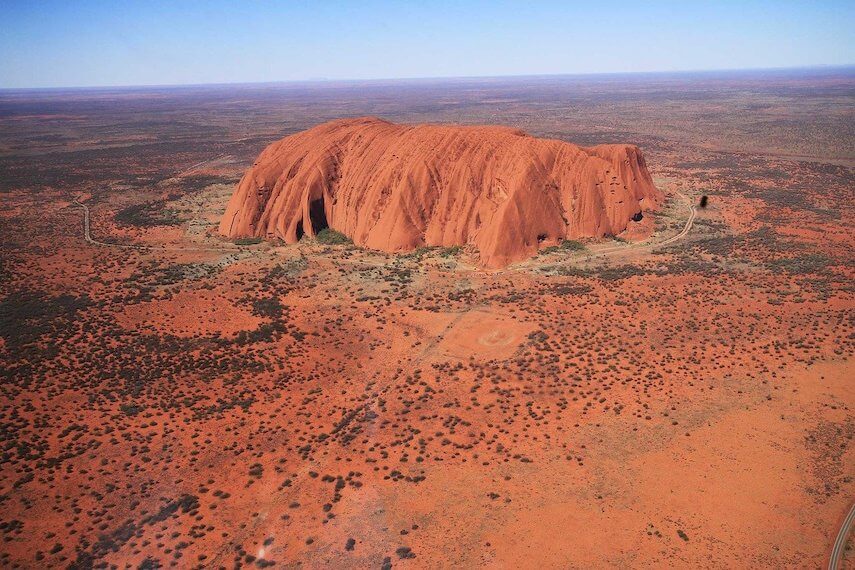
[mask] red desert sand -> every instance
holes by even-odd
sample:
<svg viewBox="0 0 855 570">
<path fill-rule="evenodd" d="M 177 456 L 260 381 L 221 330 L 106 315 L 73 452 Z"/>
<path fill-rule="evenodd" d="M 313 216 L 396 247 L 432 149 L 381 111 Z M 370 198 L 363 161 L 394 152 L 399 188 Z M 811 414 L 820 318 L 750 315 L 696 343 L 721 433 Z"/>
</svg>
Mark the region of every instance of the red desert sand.
<svg viewBox="0 0 855 570">
<path fill-rule="evenodd" d="M 476 246 L 481 266 L 498 268 L 536 254 L 540 247 L 553 245 L 564 239 L 619 234 L 645 210 L 661 204 L 663 197 L 654 185 L 640 150 L 633 145 L 611 144 L 584 148 L 563 141 L 537 138 L 513 128 L 489 126 L 401 125 L 371 117 L 333 121 L 285 138 L 267 147 L 241 180 L 220 224 L 220 233 L 229 237 L 261 237 L 295 243 L 305 234 L 311 236 L 328 227 L 347 235 L 358 245 L 389 252 L 409 251 L 422 246 Z"/>
</svg>

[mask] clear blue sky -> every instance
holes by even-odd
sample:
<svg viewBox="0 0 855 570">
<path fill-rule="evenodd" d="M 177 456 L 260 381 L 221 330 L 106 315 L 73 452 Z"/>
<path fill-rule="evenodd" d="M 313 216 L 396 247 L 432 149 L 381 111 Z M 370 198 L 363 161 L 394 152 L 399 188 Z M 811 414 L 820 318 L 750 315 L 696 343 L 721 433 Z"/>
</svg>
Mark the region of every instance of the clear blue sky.
<svg viewBox="0 0 855 570">
<path fill-rule="evenodd" d="M 120 0 L 0 0 L 0 87 L 99 86 L 274 81 L 314 79 L 355 79 L 694 70 L 855 64 L 855 0 L 831 1 L 752 0 L 608 1 L 422 1 L 400 2 L 369 0 L 346 2 L 319 0 L 302 2 L 189 0 L 127 2 Z"/>
</svg>

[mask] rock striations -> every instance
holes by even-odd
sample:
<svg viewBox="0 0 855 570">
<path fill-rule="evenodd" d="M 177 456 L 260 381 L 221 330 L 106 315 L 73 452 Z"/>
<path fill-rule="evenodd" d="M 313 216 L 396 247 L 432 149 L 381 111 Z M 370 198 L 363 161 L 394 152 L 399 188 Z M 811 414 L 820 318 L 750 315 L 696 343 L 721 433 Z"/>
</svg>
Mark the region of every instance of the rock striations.
<svg viewBox="0 0 855 570">
<path fill-rule="evenodd" d="M 390 252 L 408 251 L 421 246 L 475 246 L 482 266 L 498 268 L 533 255 L 544 245 L 555 244 L 566 238 L 595 237 L 618 234 L 644 210 L 660 205 L 663 195 L 656 189 L 638 147 L 630 145 L 603 145 L 587 148 L 556 140 L 535 138 L 517 129 L 495 126 L 398 125 L 372 117 L 332 121 L 272 143 L 244 175 L 230 201 L 220 225 L 220 233 L 231 238 L 253 236 L 295 242 L 328 227 L 347 235 L 358 245 Z"/>
</svg>

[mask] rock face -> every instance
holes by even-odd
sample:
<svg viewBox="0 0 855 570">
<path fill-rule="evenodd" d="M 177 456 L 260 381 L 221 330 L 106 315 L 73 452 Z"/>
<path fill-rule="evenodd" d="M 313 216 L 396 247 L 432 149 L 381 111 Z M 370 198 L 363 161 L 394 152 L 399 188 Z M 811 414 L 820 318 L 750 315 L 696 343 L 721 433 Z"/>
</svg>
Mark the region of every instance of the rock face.
<svg viewBox="0 0 855 570">
<path fill-rule="evenodd" d="M 662 203 L 662 194 L 656 189 L 638 147 L 630 145 L 603 145 L 587 148 L 556 140 L 534 138 L 517 129 L 495 126 L 399 125 L 372 117 L 332 121 L 272 143 L 244 175 L 230 201 L 219 228 L 224 236 L 278 238 L 290 244 L 328 227 L 347 235 L 358 245 L 390 252 L 408 251 L 421 246 L 476 246 L 482 266 L 496 268 L 532 256 L 543 246 L 557 243 L 566 238 L 597 237 L 621 233 L 631 220 Z"/>
</svg>

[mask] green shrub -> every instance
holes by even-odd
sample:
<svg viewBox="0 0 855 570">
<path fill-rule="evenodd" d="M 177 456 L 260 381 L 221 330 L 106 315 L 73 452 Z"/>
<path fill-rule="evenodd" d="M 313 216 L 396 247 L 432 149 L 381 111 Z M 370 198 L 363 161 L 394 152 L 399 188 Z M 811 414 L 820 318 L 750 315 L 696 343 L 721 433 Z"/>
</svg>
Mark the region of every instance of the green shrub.
<svg viewBox="0 0 855 570">
<path fill-rule="evenodd" d="M 583 251 L 587 248 L 582 242 L 574 240 L 563 240 L 561 244 L 558 246 L 561 250 L 574 251 Z"/>
<path fill-rule="evenodd" d="M 334 245 L 349 244 L 353 241 L 345 235 L 329 228 L 325 228 L 316 235 L 317 242 L 326 245 Z"/>
<path fill-rule="evenodd" d="M 151 202 L 129 206 L 117 212 L 114 217 L 115 221 L 120 225 L 125 226 L 148 227 L 181 225 L 185 220 L 179 217 L 176 212 L 167 208 L 165 199 Z"/>
<path fill-rule="evenodd" d="M 261 237 L 244 237 L 242 238 L 238 238 L 234 240 L 235 244 L 240 246 L 255 245 L 261 243 L 262 239 Z"/>
<path fill-rule="evenodd" d="M 583 243 L 575 240 L 564 240 L 558 245 L 545 248 L 540 252 L 543 254 L 548 254 L 560 252 L 585 251 L 586 247 Z"/>
</svg>

